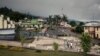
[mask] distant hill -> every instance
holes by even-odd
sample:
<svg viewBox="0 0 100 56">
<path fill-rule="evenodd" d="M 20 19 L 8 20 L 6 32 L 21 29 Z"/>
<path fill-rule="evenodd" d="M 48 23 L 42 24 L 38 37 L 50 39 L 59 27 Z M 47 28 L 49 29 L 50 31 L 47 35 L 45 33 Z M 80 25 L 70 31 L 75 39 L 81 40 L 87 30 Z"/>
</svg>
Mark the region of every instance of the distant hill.
<svg viewBox="0 0 100 56">
<path fill-rule="evenodd" d="M 77 25 L 81 23 L 82 22 L 83 23 L 87 23 L 83 21 L 79 21 L 74 19 L 68 19 L 69 22 L 68 23 L 72 22 L 70 21 L 75 21 Z"/>
<path fill-rule="evenodd" d="M 27 14 L 21 13 L 17 11 L 13 11 L 13 10 L 6 7 L 2 7 L 1 9 L 0 7 L 0 14 L 2 14 L 6 16 L 4 17 L 6 20 L 6 17 L 10 17 L 12 19 L 10 20 L 18 21 L 24 19 L 26 17 L 30 19 L 34 18 L 38 18 L 40 16 L 35 16 Z"/>
</svg>

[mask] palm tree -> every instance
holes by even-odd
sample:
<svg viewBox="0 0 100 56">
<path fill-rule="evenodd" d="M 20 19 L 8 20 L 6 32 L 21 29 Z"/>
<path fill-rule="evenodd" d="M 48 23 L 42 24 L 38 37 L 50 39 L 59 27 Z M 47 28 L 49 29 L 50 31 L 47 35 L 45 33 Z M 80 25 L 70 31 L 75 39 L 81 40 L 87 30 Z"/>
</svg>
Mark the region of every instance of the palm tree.
<svg viewBox="0 0 100 56">
<path fill-rule="evenodd" d="M 91 36 L 90 38 L 89 34 L 85 33 L 83 33 L 80 39 L 81 39 L 81 46 L 83 50 L 84 56 L 87 56 L 87 52 L 89 52 L 91 48 Z"/>
<path fill-rule="evenodd" d="M 67 16 L 63 14 L 62 20 L 66 22 L 68 22 L 68 20 Z"/>
</svg>

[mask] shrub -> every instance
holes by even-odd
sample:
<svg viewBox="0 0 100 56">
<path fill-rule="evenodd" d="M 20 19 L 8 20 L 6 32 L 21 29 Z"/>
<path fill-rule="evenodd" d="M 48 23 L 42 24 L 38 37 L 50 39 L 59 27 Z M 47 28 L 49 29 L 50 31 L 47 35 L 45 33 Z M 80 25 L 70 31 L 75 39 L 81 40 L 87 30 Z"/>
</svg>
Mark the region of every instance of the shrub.
<svg viewBox="0 0 100 56">
<path fill-rule="evenodd" d="M 25 50 L 21 47 L 12 47 L 8 50 L 15 51 L 22 51 Z"/>
<path fill-rule="evenodd" d="M 6 45 L 0 45 L 0 49 L 7 49 L 9 47 Z"/>
<path fill-rule="evenodd" d="M 59 47 L 58 43 L 55 43 L 54 41 L 53 46 L 54 50 L 57 51 Z"/>
<path fill-rule="evenodd" d="M 36 50 L 37 53 L 41 53 L 43 51 L 39 50 Z"/>
</svg>

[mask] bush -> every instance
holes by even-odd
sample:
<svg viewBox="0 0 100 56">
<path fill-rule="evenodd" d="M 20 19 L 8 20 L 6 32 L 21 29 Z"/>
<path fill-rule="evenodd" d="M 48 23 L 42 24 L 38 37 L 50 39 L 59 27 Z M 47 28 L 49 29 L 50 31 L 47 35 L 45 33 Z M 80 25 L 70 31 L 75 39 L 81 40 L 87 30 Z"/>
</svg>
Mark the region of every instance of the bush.
<svg viewBox="0 0 100 56">
<path fill-rule="evenodd" d="M 0 45 L 0 49 L 7 49 L 9 47 L 6 45 Z"/>
<path fill-rule="evenodd" d="M 36 50 L 37 53 L 41 53 L 43 51 L 39 50 Z"/>
<path fill-rule="evenodd" d="M 56 44 L 54 41 L 53 46 L 54 50 L 57 51 L 58 51 L 59 46 L 57 42 Z"/>
<path fill-rule="evenodd" d="M 22 51 L 25 50 L 21 47 L 12 47 L 8 50 L 15 51 Z"/>
</svg>

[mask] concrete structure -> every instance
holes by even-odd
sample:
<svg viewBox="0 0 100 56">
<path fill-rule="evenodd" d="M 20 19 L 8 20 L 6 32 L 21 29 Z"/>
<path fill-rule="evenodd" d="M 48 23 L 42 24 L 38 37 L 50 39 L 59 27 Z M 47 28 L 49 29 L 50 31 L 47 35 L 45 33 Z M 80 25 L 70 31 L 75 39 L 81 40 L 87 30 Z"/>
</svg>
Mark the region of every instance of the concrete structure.
<svg viewBox="0 0 100 56">
<path fill-rule="evenodd" d="M 84 32 L 89 34 L 92 38 L 100 39 L 100 22 L 94 21 L 93 21 L 86 23 L 84 26 Z"/>
<path fill-rule="evenodd" d="M 15 30 L 13 29 L 1 29 L 0 32 L 0 41 L 1 39 L 4 40 L 13 40 L 15 36 Z"/>
<path fill-rule="evenodd" d="M 64 27 L 71 28 L 71 25 L 66 22 L 62 21 L 60 24 L 60 26 Z"/>
<path fill-rule="evenodd" d="M 8 29 L 15 28 L 15 22 L 9 19 L 11 18 L 7 17 L 7 19 L 4 19 L 4 15 L 1 15 L 0 18 L 0 29 Z"/>
<path fill-rule="evenodd" d="M 37 35 L 37 32 L 35 32 L 36 30 L 36 28 L 42 28 L 43 26 L 43 22 L 46 21 L 41 19 L 41 18 L 34 19 L 30 19 L 26 18 L 23 20 L 21 20 L 17 23 L 15 23 L 22 27 L 22 30 L 20 31 L 21 33 L 20 34 L 25 36 L 27 38 L 33 38 L 34 35 Z M 39 31 L 38 35 L 42 34 L 40 33 Z"/>
<path fill-rule="evenodd" d="M 66 51 L 71 50 L 69 51 L 73 50 L 72 51 L 74 50 L 77 51 L 80 44 L 80 42 L 78 38 L 72 37 L 59 37 L 59 39 L 54 38 L 50 37 L 52 38 L 46 37 L 42 36 L 44 37 L 40 36 L 42 37 L 37 40 L 35 39 L 32 43 L 28 44 L 28 46 L 26 47 L 32 48 L 33 47 L 37 49 L 46 50 L 54 50 L 53 45 L 53 43 L 57 43 L 59 46 L 58 50 L 62 50 Z M 69 47 L 71 44 L 72 42 L 72 48 Z M 36 37 L 34 38 L 39 38 L 37 37 Z M 69 45 L 69 46 L 67 45 L 68 43 Z M 69 40 L 69 38 L 70 38 L 70 39 Z M 76 42 L 76 40 L 77 40 L 77 41 Z"/>
<path fill-rule="evenodd" d="M 15 35 L 15 22 L 9 19 L 11 18 L 7 17 L 8 18 L 4 19 L 4 15 L 1 15 L 0 18 L 0 39 L 2 39 L 9 40 L 14 39 Z"/>
</svg>

